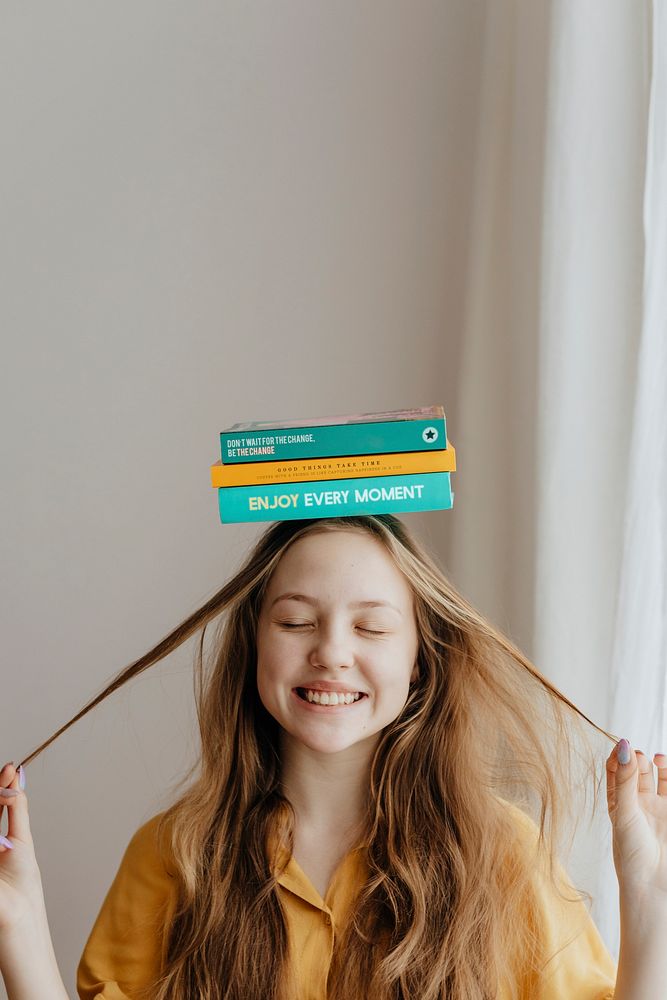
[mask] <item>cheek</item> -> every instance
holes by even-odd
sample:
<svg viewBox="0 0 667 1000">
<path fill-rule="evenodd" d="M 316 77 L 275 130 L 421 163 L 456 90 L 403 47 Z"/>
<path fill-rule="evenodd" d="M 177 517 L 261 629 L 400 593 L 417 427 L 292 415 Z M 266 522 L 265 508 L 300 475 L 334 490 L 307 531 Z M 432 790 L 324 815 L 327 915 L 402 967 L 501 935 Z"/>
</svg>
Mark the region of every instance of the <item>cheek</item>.
<svg viewBox="0 0 667 1000">
<path fill-rule="evenodd" d="M 263 646 L 259 642 L 257 646 L 256 675 L 256 684 L 262 700 L 267 688 L 268 679 L 271 672 L 271 658 L 267 655 Z"/>
<path fill-rule="evenodd" d="M 408 684 L 402 678 L 394 678 L 391 684 L 386 683 L 376 687 L 374 702 L 370 707 L 373 712 L 372 716 L 374 727 L 384 728 L 396 720 L 402 713 L 409 696 Z"/>
<path fill-rule="evenodd" d="M 256 672 L 256 685 L 259 698 L 267 711 L 272 715 L 275 708 L 274 700 L 275 684 L 272 674 L 270 663 L 264 658 L 258 657 Z"/>
<path fill-rule="evenodd" d="M 408 697 L 411 667 L 402 662 L 397 666 L 396 658 L 392 657 L 381 664 L 374 665 L 365 672 L 365 676 L 373 688 L 376 702 L 393 706 L 399 701 L 404 702 Z"/>
<path fill-rule="evenodd" d="M 265 649 L 258 647 L 257 655 L 256 678 L 257 685 L 260 695 L 265 695 L 270 698 L 272 690 L 276 684 L 282 682 L 290 673 L 290 660 L 288 652 L 280 649 L 274 645 Z"/>
</svg>

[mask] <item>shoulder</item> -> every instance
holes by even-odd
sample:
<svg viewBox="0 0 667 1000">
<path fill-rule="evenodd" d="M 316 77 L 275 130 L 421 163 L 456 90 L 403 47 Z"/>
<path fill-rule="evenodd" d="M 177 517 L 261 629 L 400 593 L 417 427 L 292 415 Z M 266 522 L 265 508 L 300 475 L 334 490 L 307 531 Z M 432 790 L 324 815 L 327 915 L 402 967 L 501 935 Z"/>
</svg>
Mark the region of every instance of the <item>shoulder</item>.
<svg viewBox="0 0 667 1000">
<path fill-rule="evenodd" d="M 532 818 L 524 810 L 514 803 L 496 794 L 495 798 L 503 807 L 506 812 L 515 822 L 519 831 L 536 835 L 538 832 L 538 827 Z"/>
<path fill-rule="evenodd" d="M 540 845 L 539 826 L 527 812 L 517 805 L 498 795 L 494 796 L 502 807 L 501 814 L 509 820 L 512 833 L 517 844 L 526 849 L 537 849 Z"/>
<path fill-rule="evenodd" d="M 171 851 L 170 830 L 170 824 L 165 811 L 156 814 L 139 826 L 131 836 L 124 851 L 120 867 L 131 867 L 139 869 L 148 869 L 154 872 L 162 874 L 165 878 L 173 878 L 175 874 Z"/>
<path fill-rule="evenodd" d="M 177 883 L 171 872 L 165 825 L 160 822 L 165 813 L 159 813 L 140 825 L 130 837 L 113 880 L 107 892 L 86 943 L 77 970 L 77 991 L 81 1000 L 134 996 L 134 989 L 153 981 L 157 975 L 164 955 L 166 931 L 170 924 L 177 898 Z"/>
<path fill-rule="evenodd" d="M 530 873 L 530 893 L 525 902 L 522 916 L 530 926 L 535 944 L 542 957 L 543 967 L 540 985 L 532 984 L 522 995 L 548 1000 L 564 997 L 607 999 L 612 997 L 616 974 L 616 964 L 592 918 L 589 908 L 555 852 L 551 867 L 549 845 L 540 838 L 539 826 L 528 813 L 515 804 L 496 796 L 505 808 L 505 815 L 511 820 L 521 858 L 521 867 Z"/>
<path fill-rule="evenodd" d="M 150 851 L 154 851 L 159 850 L 160 845 L 158 835 L 161 821 L 166 814 L 164 811 L 156 814 L 136 828 L 129 841 L 128 846 L 135 850 Z"/>
<path fill-rule="evenodd" d="M 508 800 L 496 795 L 496 798 L 503 807 L 502 814 L 509 822 L 511 840 L 509 857 L 521 856 L 523 866 L 529 867 L 531 874 L 531 882 L 533 890 L 538 889 L 543 898 L 555 891 L 558 895 L 564 892 L 570 901 L 574 892 L 574 899 L 579 903 L 581 896 L 574 887 L 559 857 L 559 852 L 549 840 L 549 836 L 547 830 L 541 837 L 539 825 L 524 809 Z"/>
<path fill-rule="evenodd" d="M 167 913 L 172 911 L 177 898 L 177 881 L 172 871 L 161 821 L 163 813 L 159 813 L 138 827 L 129 839 L 113 879 L 104 899 L 89 942 L 95 948 L 99 945 L 102 950 L 116 945 L 118 938 L 126 939 L 129 935 L 150 931 L 150 936 L 158 929 Z"/>
</svg>

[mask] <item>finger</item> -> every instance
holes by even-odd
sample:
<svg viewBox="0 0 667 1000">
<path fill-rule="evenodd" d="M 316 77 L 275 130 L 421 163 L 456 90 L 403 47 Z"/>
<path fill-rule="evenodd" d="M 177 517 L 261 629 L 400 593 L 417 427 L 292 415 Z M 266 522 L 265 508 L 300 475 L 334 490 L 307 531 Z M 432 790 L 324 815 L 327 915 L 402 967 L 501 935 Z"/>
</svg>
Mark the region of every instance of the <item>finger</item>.
<svg viewBox="0 0 667 1000">
<path fill-rule="evenodd" d="M 661 753 L 654 754 L 654 759 L 657 769 L 658 774 L 657 789 L 657 795 L 667 795 L 667 757 Z"/>
<path fill-rule="evenodd" d="M 638 770 L 638 789 L 639 793 L 655 794 L 655 783 L 653 769 L 653 764 L 641 750 L 637 750 Z"/>
<path fill-rule="evenodd" d="M 31 844 L 31 837 L 29 822 L 27 797 L 24 790 L 20 788 L 19 774 L 13 764 L 6 764 L 0 772 L 0 787 L 17 791 L 17 795 L 10 797 L 0 796 L 0 800 L 8 809 L 8 824 L 5 836 L 11 841 L 17 840 Z M 2 850 L 11 850 L 2 844 Z"/>
<path fill-rule="evenodd" d="M 609 815 L 612 816 L 616 807 L 616 791 L 615 787 L 616 781 L 616 772 L 619 766 L 616 757 L 616 749 L 614 746 L 606 762 L 606 776 L 607 780 L 606 785 L 607 804 Z"/>
<path fill-rule="evenodd" d="M 16 773 L 15 767 L 13 763 L 6 763 L 0 771 L 0 789 L 9 788 Z M 9 799 L 0 794 L 0 825 L 4 814 L 4 805 L 9 803 Z M 12 849 L 7 847 L 0 841 L 2 852 Z"/>
<path fill-rule="evenodd" d="M 18 783 L 18 774 L 16 766 L 12 763 L 6 763 L 0 771 L 0 788 L 12 787 L 12 783 L 16 780 Z"/>
<path fill-rule="evenodd" d="M 631 820 L 638 808 L 638 777 L 638 758 L 628 742 L 621 740 L 612 751 L 607 759 L 606 765 L 607 783 L 607 799 L 610 818 L 614 824 L 622 824 Z M 620 763 L 618 755 L 624 743 L 628 746 L 629 754 L 629 761 L 625 764 Z"/>
<path fill-rule="evenodd" d="M 11 783 L 16 775 L 16 769 L 14 763 L 9 763 L 4 765 L 0 771 L 0 789 L 10 787 Z M 4 806 L 6 800 L 2 797 L 0 797 L 0 805 Z M 0 819 L 2 815 L 2 811 L 0 808 Z"/>
</svg>

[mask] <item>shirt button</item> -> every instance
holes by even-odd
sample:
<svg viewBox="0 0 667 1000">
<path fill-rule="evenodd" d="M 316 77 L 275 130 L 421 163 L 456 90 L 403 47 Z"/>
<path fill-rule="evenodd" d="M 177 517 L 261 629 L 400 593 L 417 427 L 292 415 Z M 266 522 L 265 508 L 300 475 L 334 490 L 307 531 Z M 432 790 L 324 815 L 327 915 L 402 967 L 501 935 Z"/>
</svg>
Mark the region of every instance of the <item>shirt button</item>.
<svg viewBox="0 0 667 1000">
<path fill-rule="evenodd" d="M 324 913 L 323 915 L 324 917 L 324 921 L 327 926 L 331 926 L 331 918 L 328 913 Z"/>
</svg>

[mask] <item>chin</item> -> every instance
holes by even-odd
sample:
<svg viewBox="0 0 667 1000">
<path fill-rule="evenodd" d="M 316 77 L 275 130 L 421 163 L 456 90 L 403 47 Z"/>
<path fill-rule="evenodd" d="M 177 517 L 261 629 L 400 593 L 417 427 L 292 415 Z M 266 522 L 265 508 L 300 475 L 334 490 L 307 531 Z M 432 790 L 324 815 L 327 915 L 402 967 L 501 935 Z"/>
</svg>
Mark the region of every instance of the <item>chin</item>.
<svg viewBox="0 0 667 1000">
<path fill-rule="evenodd" d="M 314 752 L 324 754 L 335 754 L 377 739 L 380 733 L 365 732 L 357 736 L 350 734 L 339 734 L 290 732 L 291 738 Z"/>
<path fill-rule="evenodd" d="M 286 735 L 294 742 L 303 746 L 314 752 L 324 754 L 334 754 L 344 750 L 356 744 L 367 737 L 356 738 L 351 734 L 340 734 L 310 731 L 292 725 L 286 726 L 281 722 L 281 727 Z"/>
</svg>

